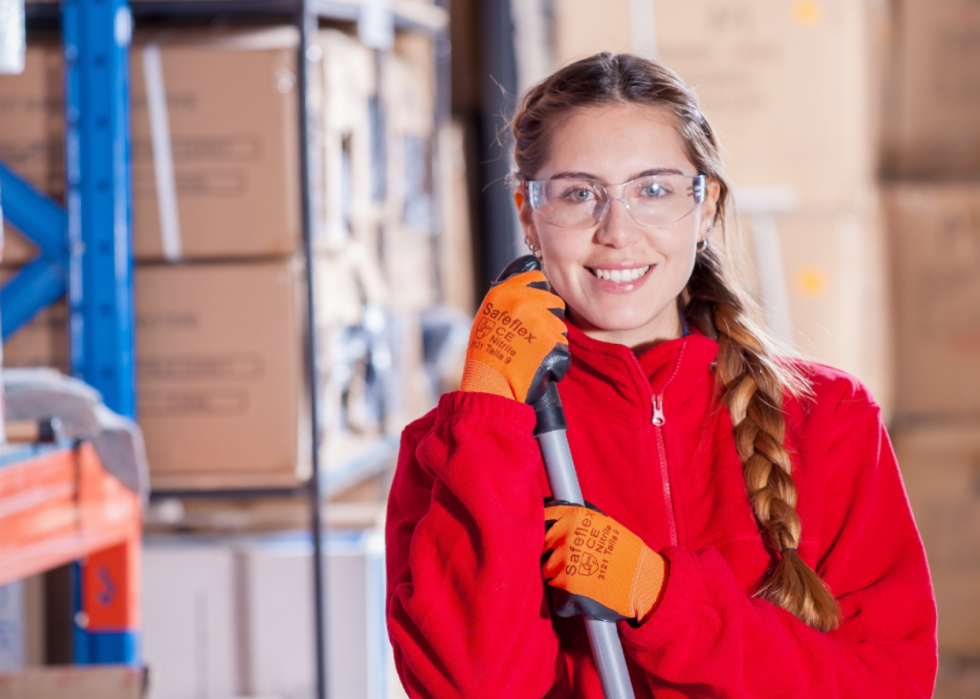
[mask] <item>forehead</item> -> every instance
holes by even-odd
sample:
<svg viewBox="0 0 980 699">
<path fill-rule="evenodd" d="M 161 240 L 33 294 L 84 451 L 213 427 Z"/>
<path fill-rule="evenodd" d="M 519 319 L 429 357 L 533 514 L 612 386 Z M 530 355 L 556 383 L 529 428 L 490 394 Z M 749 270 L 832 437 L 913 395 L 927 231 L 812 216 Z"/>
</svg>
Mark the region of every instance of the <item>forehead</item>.
<svg viewBox="0 0 980 699">
<path fill-rule="evenodd" d="M 551 131 L 548 157 L 535 179 L 546 179 L 562 172 L 584 172 L 610 183 L 622 182 L 641 172 L 655 168 L 676 169 L 685 174 L 696 175 L 696 168 L 687 157 L 684 141 L 677 127 L 675 117 L 663 107 L 627 104 L 614 104 L 605 106 L 575 108 L 557 120 Z"/>
</svg>

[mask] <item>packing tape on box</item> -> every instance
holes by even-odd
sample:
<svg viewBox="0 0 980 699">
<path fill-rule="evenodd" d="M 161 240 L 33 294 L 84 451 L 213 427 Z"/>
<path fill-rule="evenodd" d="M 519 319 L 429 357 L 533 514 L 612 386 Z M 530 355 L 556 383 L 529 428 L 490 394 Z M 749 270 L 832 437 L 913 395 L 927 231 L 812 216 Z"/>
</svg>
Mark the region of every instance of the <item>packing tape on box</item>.
<svg viewBox="0 0 980 699">
<path fill-rule="evenodd" d="M 170 132 L 167 102 L 161 55 L 159 44 L 151 43 L 143 48 L 143 62 L 155 180 L 163 253 L 167 261 L 178 261 L 182 256 L 182 245 L 175 178 L 173 154 Z"/>
</svg>

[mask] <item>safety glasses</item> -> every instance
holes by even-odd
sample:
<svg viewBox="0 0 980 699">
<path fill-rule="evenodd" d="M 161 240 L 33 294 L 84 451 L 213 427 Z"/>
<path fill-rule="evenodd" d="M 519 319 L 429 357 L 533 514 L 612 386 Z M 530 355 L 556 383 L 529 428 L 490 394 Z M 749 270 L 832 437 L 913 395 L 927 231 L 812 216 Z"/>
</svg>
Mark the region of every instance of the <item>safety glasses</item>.
<svg viewBox="0 0 980 699">
<path fill-rule="evenodd" d="M 670 225 L 686 217 L 704 201 L 708 180 L 707 176 L 656 175 L 642 177 L 619 184 L 608 184 L 584 178 L 562 178 L 540 181 L 524 181 L 529 204 L 546 222 L 559 227 L 573 229 L 585 229 L 594 227 L 603 220 L 613 201 L 621 201 L 634 221 L 643 226 L 658 227 Z M 617 197 L 611 196 L 610 190 L 618 190 L 622 193 Z"/>
</svg>

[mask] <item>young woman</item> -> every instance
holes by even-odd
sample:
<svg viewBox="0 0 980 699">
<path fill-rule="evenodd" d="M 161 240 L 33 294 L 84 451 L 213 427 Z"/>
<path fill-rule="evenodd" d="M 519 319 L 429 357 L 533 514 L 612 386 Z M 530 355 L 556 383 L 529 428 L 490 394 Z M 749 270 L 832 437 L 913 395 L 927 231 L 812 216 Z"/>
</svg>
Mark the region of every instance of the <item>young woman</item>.
<svg viewBox="0 0 980 699">
<path fill-rule="evenodd" d="M 930 697 L 937 665 L 935 604 L 923 550 L 878 407 L 858 380 L 826 366 L 776 357 L 764 333 L 747 317 L 744 299 L 726 274 L 719 239 L 731 200 L 714 135 L 689 88 L 670 70 L 636 56 L 600 54 L 562 69 L 525 94 L 512 124 L 516 166 L 514 195 L 528 244 L 541 260 L 552 294 L 538 271 L 518 275 L 493 287 L 476 316 L 460 391 L 442 396 L 438 408 L 406 429 L 388 508 L 388 627 L 402 681 L 411 697 L 602 697 L 581 614 L 617 620 L 636 697 Z M 528 403 L 548 367 L 556 374 L 570 351 L 570 367 L 559 386 L 569 425 L 568 436 L 585 498 L 602 511 L 553 503 L 533 434 L 535 415 Z"/>
</svg>

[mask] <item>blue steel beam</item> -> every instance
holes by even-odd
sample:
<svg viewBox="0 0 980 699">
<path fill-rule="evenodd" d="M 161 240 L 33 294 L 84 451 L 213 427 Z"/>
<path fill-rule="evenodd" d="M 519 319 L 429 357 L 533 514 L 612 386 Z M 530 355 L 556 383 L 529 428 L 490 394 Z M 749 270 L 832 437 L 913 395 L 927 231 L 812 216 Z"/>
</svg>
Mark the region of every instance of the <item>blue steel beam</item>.
<svg viewBox="0 0 980 699">
<path fill-rule="evenodd" d="M 40 256 L 28 264 L 7 282 L 0 291 L 0 308 L 4 309 L 0 317 L 3 342 L 20 328 L 27 324 L 39 311 L 63 297 L 66 291 L 67 269 L 61 264 L 49 261 L 45 256 Z"/>
<path fill-rule="evenodd" d="M 62 0 L 62 33 L 65 75 L 67 207 L 69 248 L 71 252 L 69 292 L 72 372 L 100 391 L 108 407 L 131 418 L 135 415 L 131 233 L 128 51 L 132 29 L 132 16 L 126 0 Z"/>
<path fill-rule="evenodd" d="M 43 255 L 62 265 L 67 265 L 68 252 L 66 231 L 67 219 L 64 208 L 42 193 L 0 161 L 0 204 L 4 217 L 14 225 L 39 247 Z"/>
<path fill-rule="evenodd" d="M 71 371 L 101 392 L 107 406 L 124 416 L 135 417 L 135 386 L 132 278 L 128 52 L 132 30 L 132 17 L 126 0 L 62 0 L 62 35 L 65 76 L 66 158 L 69 263 L 70 350 Z M 90 631 L 84 614 L 75 614 L 74 653 L 76 664 L 139 663 L 139 630 Z M 76 612 L 83 611 L 80 599 L 75 600 Z"/>
</svg>

